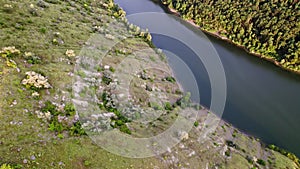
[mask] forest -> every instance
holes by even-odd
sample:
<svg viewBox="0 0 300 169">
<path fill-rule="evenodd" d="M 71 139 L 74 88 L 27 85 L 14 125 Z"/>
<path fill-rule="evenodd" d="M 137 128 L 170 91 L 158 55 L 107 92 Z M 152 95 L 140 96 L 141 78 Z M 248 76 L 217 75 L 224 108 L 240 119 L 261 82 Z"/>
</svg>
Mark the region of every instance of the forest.
<svg viewBox="0 0 300 169">
<path fill-rule="evenodd" d="M 289 70 L 299 73 L 300 71 L 300 61 L 299 57 L 300 51 L 300 2 L 296 0 L 241 0 L 232 1 L 234 0 L 162 0 L 162 2 L 170 8 L 176 10 L 184 19 L 193 21 L 197 25 L 203 30 L 224 37 L 236 45 L 241 46 L 249 52 L 260 56 L 272 61 Z"/>
</svg>

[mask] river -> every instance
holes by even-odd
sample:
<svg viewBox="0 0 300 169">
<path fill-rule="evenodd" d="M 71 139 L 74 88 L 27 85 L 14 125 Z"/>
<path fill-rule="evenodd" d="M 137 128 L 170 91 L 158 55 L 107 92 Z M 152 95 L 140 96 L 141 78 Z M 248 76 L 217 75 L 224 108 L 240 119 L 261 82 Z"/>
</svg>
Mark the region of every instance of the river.
<svg viewBox="0 0 300 169">
<path fill-rule="evenodd" d="M 298 156 L 300 156 L 300 94 L 300 76 L 285 71 L 269 62 L 248 54 L 241 49 L 216 38 L 207 35 L 219 55 L 225 71 L 227 84 L 227 100 L 222 118 L 241 130 L 241 131 L 259 138 L 264 142 L 268 144 L 274 144 L 278 146 L 294 153 Z M 189 48 L 169 37 L 153 34 L 153 42 L 156 47 L 170 51 L 178 56 L 189 66 L 195 77 L 200 90 L 201 104 L 210 108 L 211 94 L 211 86 L 207 72 L 203 64 Z M 159 12 L 167 15 L 163 8 L 159 5 L 149 0 L 115 0 L 116 3 L 126 11 L 127 15 L 144 12 Z M 191 34 L 197 39 L 200 47 L 201 43 L 205 43 L 198 30 L 189 24 L 169 14 L 164 22 L 168 23 L 168 29 L 175 30 L 182 35 Z M 129 21 L 139 26 L 143 27 L 145 21 L 133 21 Z M 161 23 L 156 23 L 155 28 L 160 29 Z M 175 69 L 174 72 L 180 74 L 179 69 Z"/>
</svg>

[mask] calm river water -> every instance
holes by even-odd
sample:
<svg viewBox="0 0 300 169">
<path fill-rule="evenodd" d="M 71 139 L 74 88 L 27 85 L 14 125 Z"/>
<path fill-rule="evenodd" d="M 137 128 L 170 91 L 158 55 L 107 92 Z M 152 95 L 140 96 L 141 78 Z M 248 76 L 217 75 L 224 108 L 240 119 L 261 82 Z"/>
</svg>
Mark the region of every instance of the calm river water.
<svg viewBox="0 0 300 169">
<path fill-rule="evenodd" d="M 268 144 L 274 144 L 290 151 L 300 157 L 300 76 L 292 74 L 281 69 L 268 62 L 248 54 L 241 49 L 218 39 L 208 36 L 208 37 L 218 53 L 222 62 L 225 71 L 227 83 L 227 97 L 225 109 L 222 118 L 248 134 L 256 136 Z M 206 69 L 203 64 L 191 50 L 179 42 L 169 37 L 153 34 L 153 43 L 159 48 L 173 52 L 183 60 L 189 67 L 196 78 L 200 90 L 201 104 L 210 107 L 211 95 L 211 86 Z M 202 43 L 206 43 L 198 30 L 187 23 L 172 16 L 168 16 L 160 5 L 148 0 L 115 0 L 116 3 L 126 11 L 127 15 L 144 12 L 160 12 L 167 16 L 163 22 L 168 23 L 168 28 L 162 25 L 162 20 L 155 25 L 156 29 L 165 29 L 176 30 L 179 34 L 186 35 L 193 35 L 193 42 L 199 43 L 200 48 Z M 128 19 L 129 21 L 143 28 L 146 21 Z M 175 73 L 180 75 L 180 69 L 174 69 Z"/>
</svg>

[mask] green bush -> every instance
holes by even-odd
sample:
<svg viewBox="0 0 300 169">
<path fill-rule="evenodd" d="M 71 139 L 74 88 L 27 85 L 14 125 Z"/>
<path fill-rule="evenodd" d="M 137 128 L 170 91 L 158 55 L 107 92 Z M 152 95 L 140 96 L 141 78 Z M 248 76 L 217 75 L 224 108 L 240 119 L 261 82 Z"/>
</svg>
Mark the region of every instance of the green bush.
<svg viewBox="0 0 300 169">
<path fill-rule="evenodd" d="M 129 134 L 131 134 L 131 132 L 129 128 L 127 127 L 126 123 L 131 122 L 128 118 L 121 114 L 121 112 L 117 109 L 110 106 L 107 106 L 109 95 L 105 92 L 103 92 L 101 96 L 101 97 L 103 104 L 103 105 L 101 104 L 102 109 L 103 109 L 109 112 L 113 112 L 116 116 L 117 117 L 112 117 L 111 120 L 112 121 L 111 125 L 113 128 L 117 128 L 122 132 Z"/>
<path fill-rule="evenodd" d="M 109 85 L 112 81 L 112 79 L 108 77 L 104 76 L 102 78 L 102 82 L 107 85 Z"/>
<path fill-rule="evenodd" d="M 225 153 L 226 156 L 229 157 L 231 153 L 230 150 L 226 150 Z"/>
<path fill-rule="evenodd" d="M 31 56 L 27 58 L 26 57 L 27 62 L 31 64 L 40 64 L 41 62 L 41 58 L 37 56 Z"/>
<path fill-rule="evenodd" d="M 72 126 L 72 127 L 69 128 L 69 133 L 70 135 L 75 136 L 86 135 L 86 134 L 85 130 L 81 127 L 81 123 L 79 121 L 75 122 Z"/>
<path fill-rule="evenodd" d="M 172 111 L 173 109 L 173 107 L 170 102 L 166 102 L 165 105 L 165 110 Z"/>
<path fill-rule="evenodd" d="M 169 76 L 164 79 L 172 83 L 175 83 L 176 81 L 174 77 Z"/>
<path fill-rule="evenodd" d="M 266 164 L 266 162 L 264 160 L 260 159 L 259 160 L 258 158 L 257 163 L 263 166 L 267 165 Z"/>
<path fill-rule="evenodd" d="M 2 164 L 0 168 L 1 169 L 14 169 L 8 164 Z"/>
<path fill-rule="evenodd" d="M 65 105 L 64 110 L 66 115 L 68 116 L 72 116 L 76 114 L 75 108 L 73 104 L 69 103 Z"/>
<path fill-rule="evenodd" d="M 42 109 L 42 112 L 48 112 L 48 110 L 51 114 L 51 115 L 55 116 L 59 114 L 59 112 L 57 110 L 55 105 L 54 104 L 53 105 L 51 101 L 47 101 L 46 100 L 45 105 Z"/>
<path fill-rule="evenodd" d="M 71 117 L 75 115 L 76 113 L 75 108 L 73 104 L 69 103 L 66 104 L 63 111 L 58 111 L 56 106 L 50 101 L 46 101 L 45 104 L 46 105 L 42 108 L 42 112 L 50 112 L 50 113 L 52 116 L 49 122 L 49 126 L 48 126 L 50 131 L 56 132 L 59 134 L 63 132 L 64 131 L 68 131 L 70 135 L 75 135 L 79 136 L 82 135 L 86 135 L 85 131 L 84 130 L 81 126 L 81 123 L 78 121 L 74 122 L 70 127 L 68 124 L 62 123 L 58 121 L 58 117 L 59 115 L 62 116 Z"/>
</svg>

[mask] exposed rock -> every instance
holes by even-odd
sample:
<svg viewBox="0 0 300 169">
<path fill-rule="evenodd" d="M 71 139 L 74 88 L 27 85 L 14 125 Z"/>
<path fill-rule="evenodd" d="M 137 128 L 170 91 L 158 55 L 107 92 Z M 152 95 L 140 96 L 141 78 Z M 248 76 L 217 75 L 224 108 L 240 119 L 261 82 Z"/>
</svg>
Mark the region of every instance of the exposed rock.
<svg viewBox="0 0 300 169">
<path fill-rule="evenodd" d="M 185 131 L 179 131 L 178 134 L 179 139 L 182 140 L 187 140 L 189 138 L 189 134 Z"/>
<path fill-rule="evenodd" d="M 42 0 L 38 0 L 37 5 L 39 7 L 44 8 L 48 8 L 49 6 L 49 4 Z"/>
<path fill-rule="evenodd" d="M 146 86 L 146 90 L 148 91 L 152 91 L 153 90 L 151 86 L 147 85 Z"/>
</svg>

